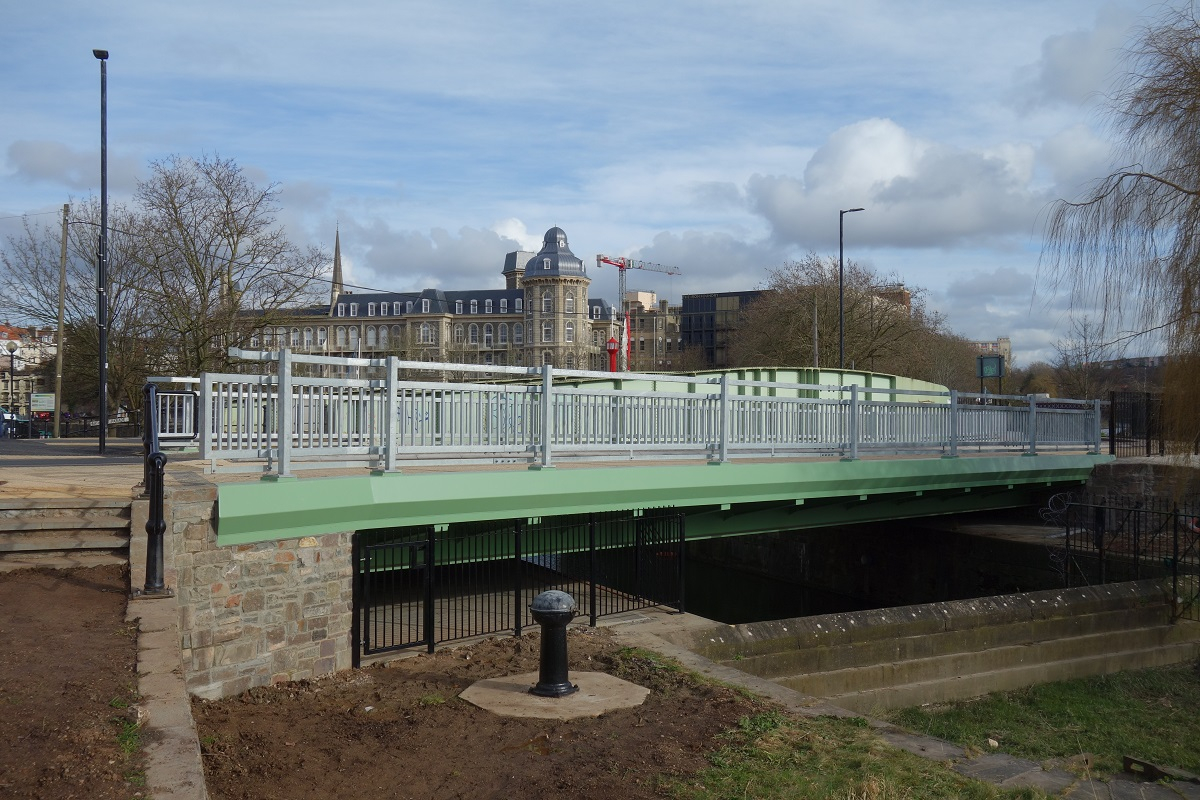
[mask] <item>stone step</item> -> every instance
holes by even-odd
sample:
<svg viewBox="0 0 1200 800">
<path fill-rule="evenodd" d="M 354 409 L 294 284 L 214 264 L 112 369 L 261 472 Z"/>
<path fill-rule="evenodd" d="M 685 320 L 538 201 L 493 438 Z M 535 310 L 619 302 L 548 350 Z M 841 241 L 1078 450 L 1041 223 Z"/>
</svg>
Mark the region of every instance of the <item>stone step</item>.
<svg viewBox="0 0 1200 800">
<path fill-rule="evenodd" d="M 51 531 L 118 530 L 129 531 L 130 521 L 127 516 L 45 516 L 41 517 L 0 518 L 0 539 L 5 534 L 19 534 L 29 532 Z"/>
<path fill-rule="evenodd" d="M 1068 638 L 893 662 L 778 678 L 777 682 L 800 692 L 827 699 L 854 694 L 943 681 L 963 681 L 965 676 L 983 675 L 1003 670 L 1048 669 L 1058 662 L 1068 663 L 1082 659 L 1113 657 L 1125 652 L 1141 652 L 1180 644 L 1200 652 L 1200 625 L 1193 623 L 1179 623 Z"/>
<path fill-rule="evenodd" d="M 125 553 L 116 554 L 111 552 L 89 551 L 76 552 L 0 554 L 0 573 L 26 569 L 73 569 L 115 564 L 125 564 L 129 561 Z"/>
<path fill-rule="evenodd" d="M 75 512 L 81 509 L 119 511 L 128 511 L 131 502 L 127 499 L 105 498 L 27 498 L 25 499 L 0 499 L 0 513 L 7 511 L 51 511 L 59 509 L 67 509 Z"/>
<path fill-rule="evenodd" d="M 1164 666 L 1192 661 L 1200 654 L 1200 645 L 1193 640 L 1137 650 L 1097 654 L 1057 662 L 1028 664 L 938 680 L 874 688 L 830 696 L 825 699 L 838 706 L 863 714 L 876 714 L 888 710 L 931 703 L 942 703 L 979 697 L 992 692 L 1019 689 L 1038 684 L 1123 671 Z"/>
<path fill-rule="evenodd" d="M 1046 641 L 1160 625 L 1168 619 L 1169 610 L 1165 604 L 1153 604 L 1140 607 L 1066 617 L 1053 617 L 985 627 L 957 628 L 921 636 L 902 636 L 884 640 L 869 635 L 848 643 L 817 647 L 797 647 L 794 639 L 778 640 L 780 651 L 723 660 L 722 664 L 768 679 L 928 658 L 1013 645 L 1027 645 L 1033 640 Z"/>
<path fill-rule="evenodd" d="M 129 545 L 129 535 L 120 533 L 108 534 L 102 532 L 80 531 L 67 531 L 52 535 L 30 535 L 0 536 L 0 553 L 23 553 L 92 550 L 127 550 Z"/>
</svg>

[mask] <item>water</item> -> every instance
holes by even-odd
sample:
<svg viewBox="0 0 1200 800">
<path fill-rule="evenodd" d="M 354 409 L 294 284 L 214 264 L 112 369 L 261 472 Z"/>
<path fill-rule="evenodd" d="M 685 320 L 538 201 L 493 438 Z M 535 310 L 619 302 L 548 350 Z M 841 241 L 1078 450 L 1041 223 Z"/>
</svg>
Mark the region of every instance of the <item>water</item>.
<svg viewBox="0 0 1200 800">
<path fill-rule="evenodd" d="M 686 609 L 689 613 L 729 624 L 736 624 L 866 609 L 876 605 L 847 596 L 695 559 L 689 559 L 686 568 Z"/>
</svg>

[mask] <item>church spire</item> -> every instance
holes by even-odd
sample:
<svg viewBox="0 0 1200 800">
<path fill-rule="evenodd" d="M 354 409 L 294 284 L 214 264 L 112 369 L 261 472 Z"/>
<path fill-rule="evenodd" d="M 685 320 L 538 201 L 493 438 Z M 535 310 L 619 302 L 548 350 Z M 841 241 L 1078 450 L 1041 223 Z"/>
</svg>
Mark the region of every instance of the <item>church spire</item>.
<svg viewBox="0 0 1200 800">
<path fill-rule="evenodd" d="M 331 295 L 330 308 L 331 314 L 339 296 L 343 291 L 343 273 L 341 260 L 340 243 L 340 225 L 339 229 L 335 229 L 335 243 L 333 263 L 333 273 L 331 285 Z"/>
</svg>

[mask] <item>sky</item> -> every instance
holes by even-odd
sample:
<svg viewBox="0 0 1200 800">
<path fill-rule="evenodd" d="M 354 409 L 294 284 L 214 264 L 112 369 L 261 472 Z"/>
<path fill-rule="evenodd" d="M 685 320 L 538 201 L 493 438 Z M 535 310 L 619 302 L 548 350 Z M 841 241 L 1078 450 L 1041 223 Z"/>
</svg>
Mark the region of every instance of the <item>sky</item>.
<svg viewBox="0 0 1200 800">
<path fill-rule="evenodd" d="M 628 284 L 677 303 L 682 294 L 759 288 L 775 269 L 810 252 L 837 257 L 839 209 L 865 208 L 845 217 L 844 256 L 927 292 L 927 302 L 955 332 L 976 340 L 1011 336 L 1017 366 L 1055 358 L 1054 343 L 1070 336 L 1071 316 L 1090 313 L 1053 288 L 1040 261 L 1045 217 L 1054 200 L 1077 197 L 1114 163 L 1104 109 L 1132 35 L 1162 9 L 1158 2 L 911 0 L 673 0 L 593 3 L 384 0 L 164 3 L 159 0 L 65 1 L 8 7 L 0 33 L 0 240 L 28 220 L 56 226 L 62 203 L 99 194 L 99 65 L 91 50 L 107 48 L 109 201 L 128 202 L 151 162 L 175 155 L 232 157 L 256 183 L 278 185 L 279 220 L 293 240 L 331 250 L 339 229 L 347 283 L 380 290 L 500 288 L 504 253 L 538 249 L 545 230 L 559 225 L 589 269 L 592 295 L 616 302 L 616 271 L 595 266 L 596 254 L 621 255 L 678 268 L 680 275 L 629 271 Z M 1154 343 L 1134 341 L 1128 354 L 1153 354 Z"/>
</svg>

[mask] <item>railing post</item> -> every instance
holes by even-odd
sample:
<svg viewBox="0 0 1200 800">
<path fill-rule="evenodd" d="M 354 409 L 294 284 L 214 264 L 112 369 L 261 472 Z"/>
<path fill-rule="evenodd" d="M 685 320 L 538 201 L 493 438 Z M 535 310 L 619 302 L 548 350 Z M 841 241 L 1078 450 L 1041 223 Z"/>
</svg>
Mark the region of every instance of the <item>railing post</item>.
<svg viewBox="0 0 1200 800">
<path fill-rule="evenodd" d="M 431 654 L 435 652 L 436 638 L 435 592 L 434 574 L 437 563 L 436 554 L 436 525 L 428 525 L 427 530 L 424 584 L 423 627 L 425 627 L 427 652 Z"/>
<path fill-rule="evenodd" d="M 539 463 L 532 465 L 532 468 L 545 469 L 552 467 L 552 440 L 555 428 L 553 418 L 554 409 L 553 394 L 553 366 L 545 363 L 542 368 L 542 383 L 541 404 L 542 422 L 540 454 Z"/>
<path fill-rule="evenodd" d="M 1093 399 L 1093 439 L 1094 445 L 1090 454 L 1099 455 L 1101 451 L 1102 435 L 1102 402 L 1098 399 Z"/>
<path fill-rule="evenodd" d="M 1033 456 L 1037 456 L 1037 396 L 1031 393 L 1028 397 L 1028 441 L 1029 445 L 1028 450 L 1025 455 Z"/>
<path fill-rule="evenodd" d="M 146 574 L 144 586 L 140 596 L 159 597 L 169 597 L 174 594 L 164 586 L 164 543 L 165 525 L 164 478 L 166 457 L 160 450 L 158 427 L 157 390 L 153 384 L 147 383 L 144 389 L 144 442 L 145 450 L 144 473 L 144 488 L 149 500 L 149 506 L 145 530 L 147 535 Z"/>
<path fill-rule="evenodd" d="M 1116 415 L 1117 411 L 1116 396 L 1116 392 L 1110 392 L 1109 429 L 1109 446 L 1108 451 L 1110 455 L 1116 455 L 1116 436 L 1117 424 Z"/>
<path fill-rule="evenodd" d="M 200 390 L 196 402 L 199 406 L 198 410 L 197 435 L 199 456 L 201 460 L 210 460 L 215 429 L 215 409 L 213 379 L 209 373 L 205 372 L 200 374 Z"/>
<path fill-rule="evenodd" d="M 960 413 L 959 409 L 958 390 L 954 389 L 950 390 L 949 429 L 949 453 L 944 457 L 953 458 L 957 458 L 958 454 Z"/>
<path fill-rule="evenodd" d="M 524 564 L 522 556 L 522 541 L 525 524 L 524 520 L 519 519 L 514 522 L 514 551 L 513 560 L 515 577 L 513 598 L 514 606 L 514 636 L 521 637 L 524 610 L 522 606 L 522 585 L 524 574 Z"/>
<path fill-rule="evenodd" d="M 721 378 L 719 404 L 719 435 L 717 463 L 721 464 L 728 463 L 729 435 L 729 430 L 731 422 L 731 407 L 729 377 L 728 373 L 722 373 Z"/>
<path fill-rule="evenodd" d="M 277 387 L 277 443 L 278 447 L 277 478 L 291 477 L 290 466 L 293 422 L 292 395 L 291 350 L 283 347 L 280 352 Z"/>
<path fill-rule="evenodd" d="M 384 406 L 383 443 L 385 450 L 384 471 L 390 473 L 396 471 L 397 451 L 397 429 L 399 409 L 398 364 L 399 359 L 395 356 L 387 356 L 387 374 L 385 382 L 385 388 L 386 394 Z"/>
<path fill-rule="evenodd" d="M 685 593 L 686 539 L 685 514 L 679 512 L 677 519 L 679 533 L 677 565 L 678 593 L 678 602 L 677 609 L 679 613 L 686 613 Z"/>
<path fill-rule="evenodd" d="M 852 383 L 850 387 L 850 402 L 848 408 L 847 426 L 846 426 L 849 450 L 848 456 L 843 457 L 843 461 L 858 461 L 859 417 L 859 400 L 858 385 Z"/>
<path fill-rule="evenodd" d="M 589 621 L 590 627 L 595 628 L 598 620 L 597 599 L 597 584 L 598 580 L 597 569 L 597 527 L 596 514 L 594 512 L 588 514 L 589 558 L 589 606 L 590 610 Z"/>
</svg>

